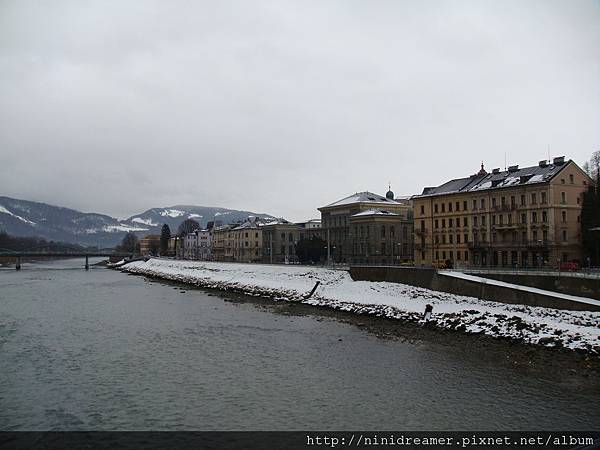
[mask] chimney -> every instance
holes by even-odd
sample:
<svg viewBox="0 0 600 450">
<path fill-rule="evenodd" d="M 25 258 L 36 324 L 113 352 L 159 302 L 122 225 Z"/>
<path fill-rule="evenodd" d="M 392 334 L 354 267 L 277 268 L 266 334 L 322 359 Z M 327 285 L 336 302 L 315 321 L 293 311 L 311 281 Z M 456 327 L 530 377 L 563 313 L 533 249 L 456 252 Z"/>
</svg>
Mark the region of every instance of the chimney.
<svg viewBox="0 0 600 450">
<path fill-rule="evenodd" d="M 492 174 L 499 174 L 500 170 L 499 168 L 495 168 L 492 170 Z"/>
<path fill-rule="evenodd" d="M 508 172 L 515 172 L 519 170 L 519 166 L 518 165 L 514 165 L 509 167 L 508 168 Z"/>
<path fill-rule="evenodd" d="M 559 156 L 561 157 L 555 157 L 553 160 L 553 164 L 556 165 L 563 165 L 565 162 L 565 157 L 563 156 Z"/>
<path fill-rule="evenodd" d="M 539 167 L 544 168 L 548 166 L 548 161 L 546 160 L 542 160 L 540 161 L 539 162 Z"/>
</svg>

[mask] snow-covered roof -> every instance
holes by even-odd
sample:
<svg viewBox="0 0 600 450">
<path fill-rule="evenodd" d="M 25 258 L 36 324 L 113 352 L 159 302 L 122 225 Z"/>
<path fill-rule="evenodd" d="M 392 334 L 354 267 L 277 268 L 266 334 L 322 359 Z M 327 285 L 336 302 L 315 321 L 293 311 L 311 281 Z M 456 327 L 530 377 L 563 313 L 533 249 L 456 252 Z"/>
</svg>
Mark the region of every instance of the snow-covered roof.
<svg viewBox="0 0 600 450">
<path fill-rule="evenodd" d="M 422 194 L 414 197 L 418 197 L 465 192 L 473 192 L 519 185 L 526 185 L 549 182 L 556 175 L 571 161 L 554 164 L 541 164 L 534 166 L 519 169 L 518 166 L 514 166 L 505 171 L 500 171 L 496 169 L 490 173 L 479 174 L 468 177 L 451 180 L 436 187 L 425 187 Z"/>
<path fill-rule="evenodd" d="M 386 210 L 376 209 L 370 209 L 353 215 L 350 217 L 354 217 L 375 216 L 399 216 L 399 214 L 391 212 Z"/>
<path fill-rule="evenodd" d="M 394 200 L 389 199 L 384 196 L 367 191 L 363 192 L 359 192 L 349 196 L 327 205 L 322 208 L 326 208 L 345 205 L 357 203 L 368 203 L 381 204 L 383 203 L 393 205 L 398 205 L 402 204 Z"/>
</svg>

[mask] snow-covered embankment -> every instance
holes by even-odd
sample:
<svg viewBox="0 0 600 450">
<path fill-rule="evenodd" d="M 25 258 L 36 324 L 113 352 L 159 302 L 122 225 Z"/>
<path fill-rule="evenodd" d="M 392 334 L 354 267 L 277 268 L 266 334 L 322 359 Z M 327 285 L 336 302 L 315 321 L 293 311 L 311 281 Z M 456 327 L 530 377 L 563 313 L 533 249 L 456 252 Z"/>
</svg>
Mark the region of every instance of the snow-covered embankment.
<svg viewBox="0 0 600 450">
<path fill-rule="evenodd" d="M 207 288 L 212 288 L 270 298 L 277 301 L 295 301 L 347 311 L 415 322 L 421 321 L 426 304 L 433 304 L 433 314 L 429 323 L 437 327 L 487 335 L 521 340 L 527 343 L 581 350 L 600 355 L 600 312 L 570 311 L 528 306 L 497 303 L 395 283 L 381 282 L 353 281 L 345 271 L 299 266 L 282 266 L 151 259 L 145 262 L 137 261 L 126 265 L 121 269 L 127 272 L 161 278 Z M 305 298 L 317 281 L 321 283 L 311 298 Z"/>
</svg>

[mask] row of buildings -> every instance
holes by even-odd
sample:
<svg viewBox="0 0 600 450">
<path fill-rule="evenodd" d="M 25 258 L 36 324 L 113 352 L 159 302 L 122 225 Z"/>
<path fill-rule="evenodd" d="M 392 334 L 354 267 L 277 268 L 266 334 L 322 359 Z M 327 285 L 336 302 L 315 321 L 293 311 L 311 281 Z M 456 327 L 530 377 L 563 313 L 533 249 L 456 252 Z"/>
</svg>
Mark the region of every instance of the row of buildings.
<svg viewBox="0 0 600 450">
<path fill-rule="evenodd" d="M 390 189 L 384 196 L 369 192 L 356 193 L 319 208 L 321 218 L 301 223 L 291 223 L 282 219 L 268 221 L 252 217 L 242 223 L 224 225 L 197 231 L 179 239 L 171 239 L 171 251 L 181 258 L 226 261 L 279 263 L 298 261 L 297 246 L 302 239 L 320 238 L 324 243 L 324 259 L 343 264 L 411 264 L 422 266 L 491 266 L 524 267 L 554 265 L 569 261 L 581 261 L 582 255 L 580 220 L 583 194 L 593 181 L 574 161 L 559 157 L 527 167 L 512 166 L 503 171 L 495 169 L 488 173 L 482 163 L 479 172 L 462 178 L 450 180 L 438 186 L 424 188 L 421 194 L 397 198 Z"/>
</svg>

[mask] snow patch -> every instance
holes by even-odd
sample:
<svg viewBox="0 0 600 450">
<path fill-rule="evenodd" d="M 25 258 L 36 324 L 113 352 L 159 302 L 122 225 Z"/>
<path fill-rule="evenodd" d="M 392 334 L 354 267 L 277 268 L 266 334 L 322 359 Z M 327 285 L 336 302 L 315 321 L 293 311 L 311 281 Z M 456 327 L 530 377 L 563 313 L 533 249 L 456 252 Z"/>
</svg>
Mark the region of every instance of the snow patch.
<svg viewBox="0 0 600 450">
<path fill-rule="evenodd" d="M 103 226 L 102 230 L 110 233 L 117 232 L 127 232 L 144 231 L 148 231 L 148 228 L 145 228 L 135 227 L 123 224 L 119 224 L 121 225 L 113 225 Z"/>
<path fill-rule="evenodd" d="M 158 226 L 158 224 L 157 223 L 153 223 L 151 219 L 145 219 L 138 217 L 134 217 L 136 218 L 131 219 L 131 222 L 139 223 L 144 225 L 151 226 Z"/>
<path fill-rule="evenodd" d="M 174 209 L 166 209 L 162 211 L 159 214 L 164 217 L 169 217 L 176 218 L 184 215 L 185 211 L 178 210 Z"/>
<path fill-rule="evenodd" d="M 14 217 L 23 222 L 28 223 L 32 225 L 36 225 L 36 223 L 26 219 L 13 213 L 4 207 L 0 205 L 0 213 L 5 213 Z"/>
</svg>

